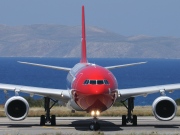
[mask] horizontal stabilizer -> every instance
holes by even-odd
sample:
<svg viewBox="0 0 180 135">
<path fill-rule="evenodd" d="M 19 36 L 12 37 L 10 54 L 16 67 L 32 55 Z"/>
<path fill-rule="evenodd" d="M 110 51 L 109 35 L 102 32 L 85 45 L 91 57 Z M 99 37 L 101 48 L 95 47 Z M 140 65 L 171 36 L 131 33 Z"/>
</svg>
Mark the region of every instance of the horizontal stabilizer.
<svg viewBox="0 0 180 135">
<path fill-rule="evenodd" d="M 46 65 L 33 63 L 25 62 L 18 61 L 19 63 L 24 64 L 36 66 L 48 68 L 59 70 L 70 71 L 71 69 L 72 68 L 62 67 L 56 66 Z"/>
<path fill-rule="evenodd" d="M 120 68 L 132 66 L 143 64 L 148 63 L 146 62 L 137 62 L 139 63 L 134 63 L 128 64 L 118 65 L 105 67 L 105 68 L 111 70 L 109 69 Z"/>
</svg>

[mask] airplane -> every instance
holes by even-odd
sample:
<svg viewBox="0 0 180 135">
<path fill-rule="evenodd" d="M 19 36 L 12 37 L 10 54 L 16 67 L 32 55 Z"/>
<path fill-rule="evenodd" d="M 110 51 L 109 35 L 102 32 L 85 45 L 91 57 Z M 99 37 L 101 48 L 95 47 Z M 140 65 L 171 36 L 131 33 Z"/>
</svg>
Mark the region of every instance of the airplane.
<svg viewBox="0 0 180 135">
<path fill-rule="evenodd" d="M 74 111 L 84 111 L 91 114 L 93 118 L 91 123 L 89 125 L 90 130 L 100 130 L 100 125 L 98 122 L 98 117 L 101 112 L 105 111 L 110 108 L 114 104 L 116 100 L 120 100 L 124 105 L 127 109 L 127 115 L 122 115 L 122 125 L 125 126 L 129 123 L 135 126 L 137 125 L 137 116 L 132 114 L 134 107 L 134 98 L 138 96 L 147 96 L 148 94 L 159 93 L 162 95 L 154 100 L 152 107 L 153 113 L 156 119 L 164 121 L 168 121 L 173 119 L 176 116 L 177 106 L 174 100 L 166 95 L 166 92 L 172 92 L 180 89 L 180 84 L 171 84 L 155 86 L 142 87 L 138 88 L 118 89 L 118 83 L 114 75 L 110 70 L 117 68 L 121 68 L 143 64 L 147 62 L 142 62 L 120 65 L 110 66 L 104 67 L 88 62 L 86 52 L 86 40 L 85 23 L 85 19 L 84 6 L 82 6 L 82 30 L 81 53 L 81 57 L 80 62 L 76 64 L 73 68 L 63 67 L 48 65 L 33 63 L 18 61 L 19 63 L 53 69 L 58 70 L 63 70 L 68 72 L 67 79 L 68 89 L 58 89 L 44 88 L 28 86 L 9 84 L 4 84 L 0 83 L 0 89 L 5 92 L 10 91 L 14 91 L 15 95 L 7 100 L 5 104 L 5 113 L 7 117 L 11 120 L 15 121 L 19 121 L 23 120 L 27 117 L 29 109 L 29 105 L 26 99 L 20 96 L 19 97 L 19 92 L 26 93 L 30 94 L 31 96 L 38 95 L 44 97 L 44 101 L 45 115 L 41 115 L 40 120 L 40 125 L 44 125 L 49 122 L 52 125 L 56 125 L 56 116 L 54 115 L 51 116 L 50 111 L 53 106 L 59 101 L 61 105 L 64 105 Z M 51 100 L 54 104 L 50 105 Z M 123 103 L 127 101 L 127 105 Z"/>
</svg>

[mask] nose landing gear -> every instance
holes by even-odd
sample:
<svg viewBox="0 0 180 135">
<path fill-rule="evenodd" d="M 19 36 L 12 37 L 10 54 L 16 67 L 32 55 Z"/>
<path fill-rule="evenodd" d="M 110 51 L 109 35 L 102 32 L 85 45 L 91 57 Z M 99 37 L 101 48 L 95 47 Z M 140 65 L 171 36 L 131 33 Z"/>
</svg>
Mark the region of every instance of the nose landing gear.
<svg viewBox="0 0 180 135">
<path fill-rule="evenodd" d="M 95 117 L 94 117 L 92 122 L 90 123 L 89 128 L 90 130 L 95 131 L 99 130 L 100 129 L 100 125 L 97 121 L 99 120 Z"/>
<path fill-rule="evenodd" d="M 98 122 L 98 118 L 96 117 L 100 115 L 100 111 L 96 110 L 98 111 L 91 111 L 91 114 L 93 117 L 92 121 L 89 126 L 89 129 L 93 131 L 96 131 L 100 129 L 100 124 Z"/>
</svg>

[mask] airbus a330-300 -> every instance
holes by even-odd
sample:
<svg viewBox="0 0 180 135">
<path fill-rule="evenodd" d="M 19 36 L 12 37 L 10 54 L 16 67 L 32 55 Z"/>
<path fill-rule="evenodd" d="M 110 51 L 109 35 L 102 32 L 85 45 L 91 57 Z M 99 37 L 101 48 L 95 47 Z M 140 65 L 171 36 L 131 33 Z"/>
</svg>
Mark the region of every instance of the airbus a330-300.
<svg viewBox="0 0 180 135">
<path fill-rule="evenodd" d="M 105 111 L 113 105 L 117 99 L 121 101 L 127 101 L 127 105 L 125 104 L 127 111 L 127 115 L 122 115 L 122 125 L 124 126 L 128 123 L 132 123 L 135 127 L 137 124 L 137 116 L 132 114 L 134 107 L 134 98 L 138 96 L 145 96 L 149 94 L 155 93 L 159 93 L 162 95 L 155 99 L 152 105 L 153 113 L 158 120 L 167 121 L 171 120 L 175 117 L 177 109 L 177 105 L 173 99 L 165 95 L 165 92 L 172 92 L 180 89 L 180 84 L 171 84 L 165 85 L 144 87 L 138 88 L 122 89 L 118 89 L 118 83 L 115 77 L 111 71 L 115 68 L 122 68 L 124 67 L 138 65 L 146 63 L 146 62 L 133 63 L 129 64 L 120 65 L 104 67 L 94 64 L 88 62 L 86 55 L 86 42 L 85 23 L 84 6 L 82 6 L 82 34 L 81 57 L 80 62 L 73 67 L 72 68 L 47 65 L 33 63 L 23 62 L 18 61 L 20 63 L 48 68 L 59 70 L 63 70 L 68 72 L 67 79 L 68 89 L 55 89 L 34 87 L 28 86 L 8 84 L 0 84 L 0 89 L 7 91 L 14 91 L 15 95 L 7 100 L 5 104 L 5 111 L 6 115 L 10 120 L 17 121 L 23 120 L 27 117 L 29 109 L 29 105 L 26 99 L 18 95 L 19 92 L 25 93 L 29 93 L 31 95 L 38 95 L 44 97 L 45 115 L 42 115 L 40 119 L 40 125 L 44 125 L 47 123 L 51 123 L 51 125 L 56 125 L 56 119 L 55 115 L 50 116 L 50 109 L 53 107 L 49 105 L 51 100 L 55 103 L 61 100 L 61 104 L 66 106 L 73 110 L 78 111 L 85 111 L 93 116 L 92 121 L 89 125 L 90 130 L 96 130 L 100 129 L 100 125 L 97 118 L 101 112 Z"/>
</svg>

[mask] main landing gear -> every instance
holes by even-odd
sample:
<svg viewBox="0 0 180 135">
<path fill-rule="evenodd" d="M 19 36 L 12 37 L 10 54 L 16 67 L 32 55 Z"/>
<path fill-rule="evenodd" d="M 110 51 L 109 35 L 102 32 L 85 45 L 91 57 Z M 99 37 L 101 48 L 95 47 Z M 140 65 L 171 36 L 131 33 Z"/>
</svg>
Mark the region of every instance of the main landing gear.
<svg viewBox="0 0 180 135">
<path fill-rule="evenodd" d="M 134 98 L 133 97 L 131 98 L 126 99 L 128 100 L 128 105 L 127 107 L 124 103 L 126 100 L 122 102 L 125 107 L 127 108 L 128 112 L 127 113 L 127 117 L 126 115 L 122 115 L 122 126 L 126 126 L 127 123 L 132 123 L 133 126 L 137 126 L 137 116 L 136 115 L 132 115 L 132 114 L 134 107 Z"/>
<path fill-rule="evenodd" d="M 51 123 L 52 126 L 55 126 L 56 124 L 56 116 L 54 115 L 53 114 L 50 118 L 50 109 L 59 101 L 56 101 L 47 97 L 45 97 L 44 100 L 44 106 L 46 114 L 47 115 L 41 115 L 40 121 L 40 125 L 42 126 L 46 124 L 44 123 Z M 52 100 L 54 102 L 51 106 L 50 108 L 50 100 Z"/>
</svg>

